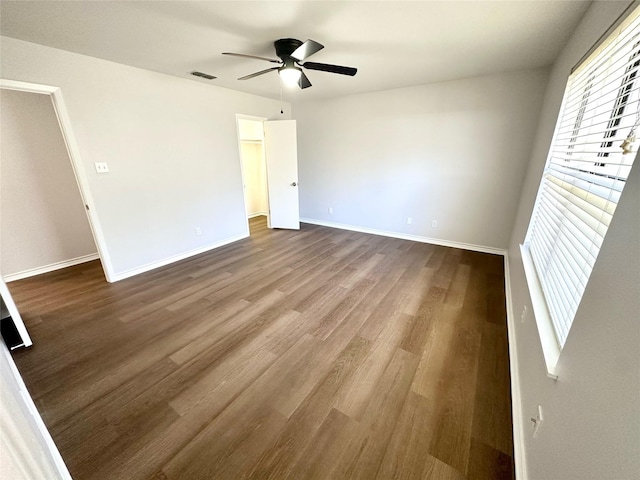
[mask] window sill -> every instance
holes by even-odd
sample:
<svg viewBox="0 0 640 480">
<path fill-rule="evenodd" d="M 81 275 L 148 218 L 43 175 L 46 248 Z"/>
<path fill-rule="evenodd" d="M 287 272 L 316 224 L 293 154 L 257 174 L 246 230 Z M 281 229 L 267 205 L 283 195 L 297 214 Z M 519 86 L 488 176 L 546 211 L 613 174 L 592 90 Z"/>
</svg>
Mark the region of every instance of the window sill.
<svg viewBox="0 0 640 480">
<path fill-rule="evenodd" d="M 555 380 L 558 378 L 556 368 L 561 351 L 556 338 L 551 318 L 548 311 L 542 288 L 538 279 L 528 247 L 525 245 L 520 245 L 521 255 L 531 299 L 533 311 L 537 326 L 542 348 L 547 371 L 547 376 Z"/>
</svg>

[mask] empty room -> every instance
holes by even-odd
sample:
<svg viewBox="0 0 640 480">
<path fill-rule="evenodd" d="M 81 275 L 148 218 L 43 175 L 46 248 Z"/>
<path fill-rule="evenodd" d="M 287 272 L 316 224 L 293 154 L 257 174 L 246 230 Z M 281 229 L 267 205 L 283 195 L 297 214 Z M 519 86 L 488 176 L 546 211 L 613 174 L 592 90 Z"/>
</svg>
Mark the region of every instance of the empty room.
<svg viewBox="0 0 640 480">
<path fill-rule="evenodd" d="M 406 479 L 631 480 L 639 477 L 640 464 L 640 169 L 634 163 L 640 140 L 640 0 L 411 1 L 30 1 L 0 0 L 0 262 L 1 326 L 0 477 L 4 479 Z"/>
</svg>

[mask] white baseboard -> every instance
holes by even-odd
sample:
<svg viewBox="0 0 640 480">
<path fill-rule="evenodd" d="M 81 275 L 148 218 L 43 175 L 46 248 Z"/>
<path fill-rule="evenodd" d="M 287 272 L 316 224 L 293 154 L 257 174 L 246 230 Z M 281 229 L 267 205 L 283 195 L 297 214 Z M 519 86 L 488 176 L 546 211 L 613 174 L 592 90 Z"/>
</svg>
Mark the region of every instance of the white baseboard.
<svg viewBox="0 0 640 480">
<path fill-rule="evenodd" d="M 520 384 L 518 364 L 518 355 L 515 334 L 515 318 L 513 310 L 513 306 L 508 255 L 504 255 L 505 281 L 505 290 L 507 318 L 511 389 L 512 407 L 513 440 L 515 473 L 516 480 L 527 480 L 526 457 L 524 438 L 526 430 L 523 421 Z"/>
<path fill-rule="evenodd" d="M 267 214 L 267 212 L 259 211 L 261 212 L 257 212 L 253 213 L 247 215 L 247 218 L 252 218 L 260 216 L 266 216 Z"/>
<path fill-rule="evenodd" d="M 239 235 L 228 238 L 218 242 L 201 247 L 169 257 L 153 262 L 121 272 L 115 274 L 112 279 L 113 282 L 125 279 L 175 262 L 209 251 L 245 238 L 249 237 L 249 232 L 248 231 Z"/>
<path fill-rule="evenodd" d="M 374 229 L 371 228 L 331 222 L 307 218 L 300 218 L 300 222 L 329 227 L 383 236 L 443 246 L 499 255 L 506 256 L 506 250 L 497 248 L 451 241 L 396 232 Z"/>
<path fill-rule="evenodd" d="M 5 282 L 10 282 L 38 275 L 69 267 L 83 263 L 99 259 L 98 253 L 91 254 L 39 267 L 34 268 L 11 274 L 3 275 Z"/>
</svg>

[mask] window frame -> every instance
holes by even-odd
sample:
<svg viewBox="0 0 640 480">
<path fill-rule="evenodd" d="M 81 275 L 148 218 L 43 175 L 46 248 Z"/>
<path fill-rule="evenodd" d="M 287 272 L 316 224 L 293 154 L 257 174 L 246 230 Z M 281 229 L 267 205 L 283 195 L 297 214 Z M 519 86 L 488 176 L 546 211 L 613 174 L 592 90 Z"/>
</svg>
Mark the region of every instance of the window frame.
<svg viewBox="0 0 640 480">
<path fill-rule="evenodd" d="M 611 44 L 618 41 L 621 35 L 640 15 L 640 7 L 634 2 L 633 8 L 626 11 L 597 46 L 579 62 L 568 77 L 545 164 L 541 175 L 524 242 L 520 246 L 521 256 L 548 375 L 550 378 L 557 379 L 557 364 L 575 318 L 584 293 L 580 295 L 576 308 L 565 331 L 563 341 L 550 312 L 550 308 L 530 248 L 530 240 L 533 230 L 543 228 L 546 221 L 537 220 L 544 205 L 544 196 L 549 195 L 548 174 L 553 164 L 552 158 L 558 151 L 556 147 L 562 123 L 568 121 L 565 112 L 568 99 L 577 94 L 579 101 L 572 127 L 569 131 L 569 138 L 564 140 L 567 157 L 565 161 L 570 162 L 579 137 L 586 108 L 594 91 L 593 80 L 604 74 L 598 73 L 598 55 Z M 612 103 L 608 121 L 599 148 L 611 148 L 615 136 L 618 130 L 629 128 L 627 124 L 622 127 L 619 118 L 630 103 L 637 103 L 638 114 L 640 118 L 640 97 L 633 102 L 629 101 L 629 93 L 640 87 L 640 34 L 635 37 L 626 69 L 622 73 L 622 82 Z M 559 226 L 556 231 L 542 236 L 543 240 L 552 240 L 550 253 L 557 253 L 561 248 L 556 246 L 561 230 Z M 600 158 L 604 160 L 609 156 L 609 152 L 599 152 L 590 174 L 596 174 L 596 170 L 608 164 L 599 162 Z M 584 76 L 583 93 L 579 94 L 579 89 L 573 89 L 573 80 L 579 71 Z M 563 208 L 561 220 L 567 219 L 568 210 Z M 595 253 L 596 262 L 601 246 Z M 595 100 L 601 100 L 604 94 L 600 94 Z M 553 282 L 548 284 L 547 291 L 553 286 Z M 634 127 L 629 130 L 635 130 L 638 125 L 637 120 Z M 587 282 L 592 272 L 588 271 Z M 554 296 L 563 294 L 555 291 Z M 602 78 L 607 78 L 608 70 Z M 633 33 L 639 28 L 636 24 Z M 570 249 L 576 243 L 571 242 Z M 585 162 L 587 157 L 579 160 Z M 634 149 L 633 157 L 638 149 Z M 568 268 L 565 272 L 572 273 Z M 627 80 L 632 81 L 627 86 Z"/>
</svg>

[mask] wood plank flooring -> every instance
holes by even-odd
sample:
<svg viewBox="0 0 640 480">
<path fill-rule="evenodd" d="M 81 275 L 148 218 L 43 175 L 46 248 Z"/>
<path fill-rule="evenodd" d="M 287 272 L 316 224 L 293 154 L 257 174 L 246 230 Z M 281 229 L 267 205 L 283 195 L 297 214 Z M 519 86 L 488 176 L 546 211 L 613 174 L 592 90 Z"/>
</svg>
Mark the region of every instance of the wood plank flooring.
<svg viewBox="0 0 640 480">
<path fill-rule="evenodd" d="M 502 257 L 304 224 L 300 231 L 267 230 L 264 218 L 251 219 L 251 237 L 202 255 L 113 284 L 106 284 L 98 261 L 8 284 L 34 340 L 34 347 L 14 352 L 15 361 L 74 479 L 513 479 L 509 370 Z"/>
</svg>

